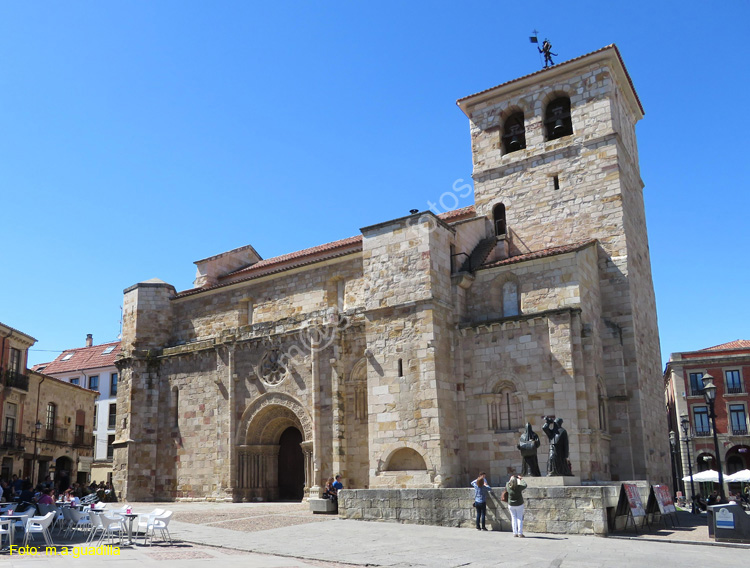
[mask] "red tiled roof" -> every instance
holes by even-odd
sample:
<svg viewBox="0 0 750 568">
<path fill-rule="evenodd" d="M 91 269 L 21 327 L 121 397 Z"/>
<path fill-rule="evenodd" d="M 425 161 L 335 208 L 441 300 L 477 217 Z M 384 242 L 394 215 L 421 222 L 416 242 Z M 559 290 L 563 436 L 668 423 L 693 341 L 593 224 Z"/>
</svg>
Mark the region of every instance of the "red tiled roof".
<svg viewBox="0 0 750 568">
<path fill-rule="evenodd" d="M 94 394 L 98 395 L 99 391 L 94 390 L 83 387 L 82 386 L 73 384 L 65 380 L 55 377 L 48 375 L 45 373 L 32 368 L 32 372 L 36 373 L 38 375 L 42 376 L 46 380 L 55 381 L 62 384 L 72 388 L 78 389 Z M 39 365 L 35 365 L 34 367 L 42 366 L 46 364 L 41 364 Z"/>
<path fill-rule="evenodd" d="M 750 349 L 750 340 L 742 340 L 738 339 L 733 341 L 711 347 L 702 349 L 701 351 L 719 351 L 723 350 L 744 349 Z"/>
<path fill-rule="evenodd" d="M 262 260 L 248 267 L 243 268 L 219 277 L 219 284 L 208 287 L 188 289 L 177 294 L 174 298 L 181 298 L 229 285 L 280 272 L 290 269 L 309 265 L 319 261 L 331 259 L 362 250 L 362 235 L 355 236 L 271 258 Z M 438 217 L 449 223 L 458 221 L 473 217 L 477 214 L 473 205 L 439 214 Z"/>
<path fill-rule="evenodd" d="M 117 356 L 120 352 L 120 341 L 87 347 L 66 350 L 53 361 L 49 363 L 38 364 L 31 368 L 35 371 L 41 367 L 44 374 L 50 375 L 68 372 L 81 371 L 98 368 L 112 366 Z M 111 352 L 103 355 L 102 352 L 112 345 L 114 348 Z M 67 354 L 72 354 L 72 357 L 63 361 Z"/>
<path fill-rule="evenodd" d="M 616 55 L 622 66 L 642 114 L 646 114 L 636 91 L 634 85 L 620 54 L 618 49 L 614 43 L 597 50 L 589 53 L 563 62 L 548 68 L 542 69 L 533 73 L 517 78 L 495 86 L 461 98 L 457 100 L 457 104 L 475 96 L 486 93 L 493 90 L 545 72 L 549 69 L 561 67 L 598 53 L 600 53 L 609 49 L 614 49 Z"/>
<path fill-rule="evenodd" d="M 491 268 L 529 260 L 537 259 L 555 255 L 578 251 L 596 242 L 596 240 L 588 240 L 566 245 L 544 249 L 510 257 L 507 259 L 484 264 L 479 269 Z"/>
<path fill-rule="evenodd" d="M 438 215 L 439 218 L 448 223 L 455 222 L 469 218 L 476 217 L 476 212 L 475 207 L 472 205 L 466 207 L 446 212 Z"/>
</svg>

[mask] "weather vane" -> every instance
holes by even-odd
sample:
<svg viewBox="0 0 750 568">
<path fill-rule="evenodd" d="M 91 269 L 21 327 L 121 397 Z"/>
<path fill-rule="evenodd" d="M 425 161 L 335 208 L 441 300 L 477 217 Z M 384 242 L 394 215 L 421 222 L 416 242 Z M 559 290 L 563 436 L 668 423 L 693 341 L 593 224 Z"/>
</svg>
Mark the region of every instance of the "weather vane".
<svg viewBox="0 0 750 568">
<path fill-rule="evenodd" d="M 544 68 L 546 69 L 550 66 L 554 66 L 554 63 L 551 57 L 559 55 L 551 52 L 552 46 L 548 39 L 544 39 L 541 49 L 538 45 L 538 31 L 533 29 L 531 37 L 529 38 L 531 43 L 537 44 L 537 48 L 539 52 L 540 56 L 540 63 L 541 61 L 541 55 L 544 54 Z"/>
</svg>

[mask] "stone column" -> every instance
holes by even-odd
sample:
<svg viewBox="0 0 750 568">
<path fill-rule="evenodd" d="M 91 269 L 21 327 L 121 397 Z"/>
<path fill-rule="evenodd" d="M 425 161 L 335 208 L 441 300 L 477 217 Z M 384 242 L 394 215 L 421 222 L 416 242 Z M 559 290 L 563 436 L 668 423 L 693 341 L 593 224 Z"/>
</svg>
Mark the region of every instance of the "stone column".
<svg viewBox="0 0 750 568">
<path fill-rule="evenodd" d="M 304 456 L 305 480 L 305 495 L 310 496 L 310 490 L 313 484 L 313 445 L 312 441 L 305 441 L 300 444 Z"/>
<path fill-rule="evenodd" d="M 321 396 L 319 358 L 319 342 L 316 337 L 311 337 L 311 366 L 312 388 L 313 424 L 313 457 L 312 470 L 313 476 L 309 494 L 310 498 L 320 498 L 322 481 L 321 474 L 322 449 L 321 445 L 321 413 L 320 409 L 321 401 Z"/>
<path fill-rule="evenodd" d="M 342 458 L 345 454 L 343 445 L 343 441 L 345 437 L 344 406 L 345 404 L 342 381 L 340 379 L 336 363 L 338 359 L 332 358 L 330 360 L 331 369 L 332 397 L 332 426 L 333 430 L 332 434 L 332 471 L 334 475 L 337 473 L 343 473 L 345 469 Z"/>
</svg>

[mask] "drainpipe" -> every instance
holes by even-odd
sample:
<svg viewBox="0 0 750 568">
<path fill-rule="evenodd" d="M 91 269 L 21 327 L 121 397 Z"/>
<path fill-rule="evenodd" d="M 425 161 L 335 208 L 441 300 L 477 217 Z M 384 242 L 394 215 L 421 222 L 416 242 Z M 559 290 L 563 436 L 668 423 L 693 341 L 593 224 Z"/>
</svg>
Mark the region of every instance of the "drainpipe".
<svg viewBox="0 0 750 568">
<path fill-rule="evenodd" d="M 35 486 L 38 481 L 38 473 L 39 465 L 37 456 L 38 430 L 36 429 L 36 425 L 39 421 L 38 417 L 40 400 L 41 385 L 44 381 L 46 377 L 41 374 L 41 379 L 38 384 L 38 388 L 36 406 L 35 421 L 33 426 L 35 434 L 34 439 L 35 442 L 34 447 L 34 454 L 32 463 L 33 467 L 32 476 L 32 485 Z"/>
</svg>

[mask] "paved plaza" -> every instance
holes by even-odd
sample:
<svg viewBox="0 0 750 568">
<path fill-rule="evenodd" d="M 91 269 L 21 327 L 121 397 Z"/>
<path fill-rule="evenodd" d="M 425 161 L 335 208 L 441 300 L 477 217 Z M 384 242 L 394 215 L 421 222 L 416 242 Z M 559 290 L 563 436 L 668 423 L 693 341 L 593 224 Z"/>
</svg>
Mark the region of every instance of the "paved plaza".
<svg viewBox="0 0 750 568">
<path fill-rule="evenodd" d="M 339 568 L 361 566 L 447 568 L 468 566 L 547 567 L 561 568 L 574 567 L 642 567 L 661 562 L 668 566 L 699 567 L 710 565 L 745 566 L 750 556 L 750 546 L 719 546 L 708 541 L 705 521 L 686 514 L 680 515 L 680 527 L 607 538 L 588 536 L 530 534 L 524 539 L 513 538 L 509 532 L 483 532 L 467 529 L 343 520 L 333 516 L 312 515 L 303 503 L 277 503 L 219 504 L 202 502 L 161 504 L 176 512 L 170 528 L 176 544 L 170 547 L 159 543 L 151 546 L 122 547 L 118 556 L 46 556 L 42 546 L 36 556 L 0 555 L 0 565 L 13 567 L 74 566 L 106 566 L 114 568 L 197 565 L 210 561 L 221 561 L 221 568 Z M 136 512 L 148 512 L 156 506 L 152 503 L 137 503 L 132 505 Z"/>
</svg>

